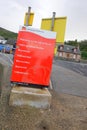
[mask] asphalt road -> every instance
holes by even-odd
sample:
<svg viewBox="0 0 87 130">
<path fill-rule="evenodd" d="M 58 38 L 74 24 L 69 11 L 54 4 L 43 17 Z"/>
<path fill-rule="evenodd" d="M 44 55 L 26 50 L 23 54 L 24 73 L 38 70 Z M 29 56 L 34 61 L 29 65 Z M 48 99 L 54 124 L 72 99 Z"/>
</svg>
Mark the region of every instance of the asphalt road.
<svg viewBox="0 0 87 130">
<path fill-rule="evenodd" d="M 58 61 L 54 61 L 53 65 L 51 78 L 53 87 L 53 89 L 59 93 L 64 93 L 80 96 L 87 97 L 87 64 L 77 63 L 65 61 L 57 60 Z"/>
<path fill-rule="evenodd" d="M 72 62 L 68 61 L 58 60 L 54 60 L 55 65 L 57 65 L 68 69 L 80 74 L 80 75 L 87 76 L 87 64 L 83 63 Z"/>
</svg>

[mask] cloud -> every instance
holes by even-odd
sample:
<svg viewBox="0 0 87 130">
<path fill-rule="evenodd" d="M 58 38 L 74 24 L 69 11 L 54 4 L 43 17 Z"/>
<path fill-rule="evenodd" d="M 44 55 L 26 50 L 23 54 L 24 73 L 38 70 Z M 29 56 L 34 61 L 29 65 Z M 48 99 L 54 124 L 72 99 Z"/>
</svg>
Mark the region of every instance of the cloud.
<svg viewBox="0 0 87 130">
<path fill-rule="evenodd" d="M 23 25 L 25 12 L 28 10 L 28 6 L 31 6 L 32 8 L 32 10 L 35 14 L 33 27 L 40 28 L 41 20 L 43 18 L 52 17 L 52 12 L 56 11 L 56 17 L 65 16 L 67 16 L 67 20 L 66 33 L 65 38 L 66 40 L 71 39 L 85 39 L 87 34 L 86 32 L 87 20 L 86 16 L 87 12 L 87 1 L 85 0 L 43 0 L 45 1 L 39 0 L 25 0 L 27 1 L 19 0 L 11 0 L 5 1 L 7 0 L 3 0 L 1 1 L 0 2 L 0 26 L 13 31 L 17 32 L 19 29 L 19 25 Z"/>
</svg>

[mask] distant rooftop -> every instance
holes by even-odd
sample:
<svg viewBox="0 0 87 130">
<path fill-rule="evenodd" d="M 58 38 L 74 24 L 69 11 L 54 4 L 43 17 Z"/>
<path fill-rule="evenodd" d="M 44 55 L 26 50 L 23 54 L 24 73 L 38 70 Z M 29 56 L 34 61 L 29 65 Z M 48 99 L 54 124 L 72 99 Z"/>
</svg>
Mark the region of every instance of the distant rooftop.
<svg viewBox="0 0 87 130">
<path fill-rule="evenodd" d="M 3 36 L 0 36 L 0 40 L 5 40 Z"/>
<path fill-rule="evenodd" d="M 80 49 L 78 47 L 69 45 L 58 45 L 58 51 L 67 52 L 68 53 L 72 53 L 81 54 Z"/>
</svg>

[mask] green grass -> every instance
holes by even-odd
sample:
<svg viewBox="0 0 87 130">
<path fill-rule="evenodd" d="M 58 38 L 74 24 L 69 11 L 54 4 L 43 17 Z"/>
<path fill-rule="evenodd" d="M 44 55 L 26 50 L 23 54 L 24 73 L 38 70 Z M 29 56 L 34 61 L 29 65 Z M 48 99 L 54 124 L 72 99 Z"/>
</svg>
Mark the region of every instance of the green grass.
<svg viewBox="0 0 87 130">
<path fill-rule="evenodd" d="M 0 27 L 0 36 L 3 36 L 6 40 L 11 39 L 16 39 L 17 37 L 17 33 L 12 32 L 7 30 Z"/>
</svg>

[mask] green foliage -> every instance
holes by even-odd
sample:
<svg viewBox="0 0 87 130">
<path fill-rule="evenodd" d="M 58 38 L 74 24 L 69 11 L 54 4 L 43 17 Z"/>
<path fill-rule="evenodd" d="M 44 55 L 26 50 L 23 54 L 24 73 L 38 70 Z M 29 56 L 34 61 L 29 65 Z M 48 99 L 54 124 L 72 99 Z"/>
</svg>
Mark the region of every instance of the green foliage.
<svg viewBox="0 0 87 130">
<path fill-rule="evenodd" d="M 2 36 L 7 40 L 11 38 L 14 39 L 18 38 L 17 37 L 17 33 L 12 32 L 7 30 L 0 27 L 0 36 Z"/>
<path fill-rule="evenodd" d="M 87 58 L 87 52 L 86 51 L 82 51 L 81 54 L 82 59 L 86 60 Z"/>
<path fill-rule="evenodd" d="M 65 42 L 66 45 L 77 46 L 79 46 L 80 50 L 83 51 L 87 51 L 87 40 L 82 41 L 78 42 L 77 40 L 73 41 L 69 41 Z"/>
<path fill-rule="evenodd" d="M 83 51 L 87 51 L 87 40 L 86 40 L 79 42 L 80 50 Z"/>
<path fill-rule="evenodd" d="M 77 46 L 78 46 L 78 44 L 77 40 L 73 41 L 69 41 L 65 42 L 66 45 Z"/>
</svg>

